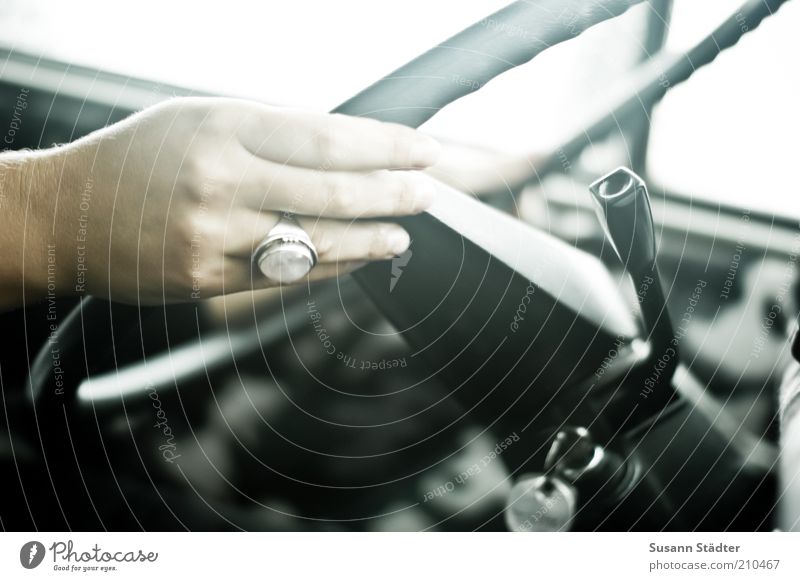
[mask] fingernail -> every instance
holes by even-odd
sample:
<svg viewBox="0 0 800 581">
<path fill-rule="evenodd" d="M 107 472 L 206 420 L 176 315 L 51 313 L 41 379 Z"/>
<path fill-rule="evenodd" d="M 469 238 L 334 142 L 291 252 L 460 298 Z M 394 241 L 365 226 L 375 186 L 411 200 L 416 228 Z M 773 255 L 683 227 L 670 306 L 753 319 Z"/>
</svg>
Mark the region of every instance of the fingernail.
<svg viewBox="0 0 800 581">
<path fill-rule="evenodd" d="M 441 145 L 434 139 L 418 133 L 416 140 L 411 148 L 411 165 L 418 167 L 427 167 L 436 163 L 441 153 Z"/>
<path fill-rule="evenodd" d="M 394 255 L 398 255 L 401 254 L 407 250 L 410 244 L 410 238 L 407 232 L 400 228 L 394 228 L 388 233 L 387 237 L 388 245 Z"/>
</svg>

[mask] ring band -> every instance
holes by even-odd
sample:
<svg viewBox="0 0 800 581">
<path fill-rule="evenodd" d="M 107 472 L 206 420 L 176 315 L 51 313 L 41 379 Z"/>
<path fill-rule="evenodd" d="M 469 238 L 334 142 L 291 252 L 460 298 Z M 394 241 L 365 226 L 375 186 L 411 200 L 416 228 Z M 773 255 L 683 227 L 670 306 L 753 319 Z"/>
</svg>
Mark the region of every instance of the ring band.
<svg viewBox="0 0 800 581">
<path fill-rule="evenodd" d="M 317 251 L 309 236 L 300 226 L 294 217 L 288 214 L 284 214 L 276 225 L 271 229 L 254 250 L 252 258 L 253 265 L 267 278 L 277 283 L 291 283 L 299 280 L 306 276 L 317 263 L 318 259 Z"/>
</svg>

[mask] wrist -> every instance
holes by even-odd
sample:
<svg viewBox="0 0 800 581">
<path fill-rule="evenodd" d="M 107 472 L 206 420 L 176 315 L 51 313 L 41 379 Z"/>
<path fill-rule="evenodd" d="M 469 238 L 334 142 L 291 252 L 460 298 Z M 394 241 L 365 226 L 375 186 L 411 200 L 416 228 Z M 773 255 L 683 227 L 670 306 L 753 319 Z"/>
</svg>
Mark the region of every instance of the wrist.
<svg viewBox="0 0 800 581">
<path fill-rule="evenodd" d="M 75 192 L 70 151 L 65 147 L 38 151 L 13 152 L 4 158 L 4 197 L 1 201 L 8 206 L 5 222 L 8 229 L 4 244 L 7 258 L 3 262 L 1 278 L 3 282 L 2 299 L 4 307 L 12 307 L 35 301 L 74 294 L 74 269 L 69 266 L 75 256 L 75 244 L 67 235 L 65 225 L 72 221 Z"/>
<path fill-rule="evenodd" d="M 31 244 L 37 244 L 40 237 L 41 224 L 32 210 L 37 206 L 31 199 L 33 179 L 37 172 L 37 152 L 8 152 L 0 156 L 0 211 L 3 217 L 2 247 L 3 259 L 0 263 L 0 308 L 10 308 L 24 304 L 25 299 L 36 299 L 41 290 L 41 284 L 38 279 L 41 257 L 32 251 Z"/>
</svg>

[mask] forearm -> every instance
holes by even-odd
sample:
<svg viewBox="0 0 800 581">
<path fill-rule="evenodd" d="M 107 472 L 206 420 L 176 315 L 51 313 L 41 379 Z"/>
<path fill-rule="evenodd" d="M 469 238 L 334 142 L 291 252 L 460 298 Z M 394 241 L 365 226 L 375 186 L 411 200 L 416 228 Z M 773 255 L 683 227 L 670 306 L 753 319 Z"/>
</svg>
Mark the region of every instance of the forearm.
<svg viewBox="0 0 800 581">
<path fill-rule="evenodd" d="M 63 262 L 75 251 L 60 241 L 63 216 L 74 201 L 73 171 L 66 162 L 69 156 L 66 149 L 56 149 L 36 151 L 7 152 L 0 155 L 0 252 L 3 258 L 0 262 L 0 310 L 8 310 L 52 296 L 74 293 L 70 287 Z"/>
</svg>

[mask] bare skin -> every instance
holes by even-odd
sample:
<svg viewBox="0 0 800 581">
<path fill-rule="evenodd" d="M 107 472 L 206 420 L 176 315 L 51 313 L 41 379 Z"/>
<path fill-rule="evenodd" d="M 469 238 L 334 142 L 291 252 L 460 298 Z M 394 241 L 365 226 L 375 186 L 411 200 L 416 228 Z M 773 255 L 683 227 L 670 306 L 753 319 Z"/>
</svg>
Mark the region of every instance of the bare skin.
<svg viewBox="0 0 800 581">
<path fill-rule="evenodd" d="M 315 280 L 342 274 L 367 261 L 390 258 L 407 250 L 409 237 L 401 227 L 374 219 L 419 213 L 428 208 L 434 198 L 434 184 L 420 172 L 436 162 L 440 148 L 434 140 L 405 127 L 364 119 L 287 110 L 236 99 L 180 98 L 161 104 L 65 146 L 32 152 L 11 152 L 0 156 L 2 228 L 0 232 L 0 308 L 11 308 L 52 295 L 90 294 L 128 303 L 152 304 L 203 299 L 223 294 L 268 287 L 271 283 L 253 271 L 250 259 L 253 249 L 285 212 L 295 213 L 319 250 L 320 262 L 308 277 Z"/>
</svg>

